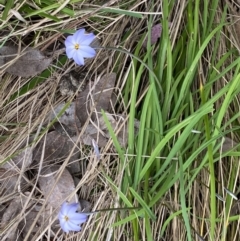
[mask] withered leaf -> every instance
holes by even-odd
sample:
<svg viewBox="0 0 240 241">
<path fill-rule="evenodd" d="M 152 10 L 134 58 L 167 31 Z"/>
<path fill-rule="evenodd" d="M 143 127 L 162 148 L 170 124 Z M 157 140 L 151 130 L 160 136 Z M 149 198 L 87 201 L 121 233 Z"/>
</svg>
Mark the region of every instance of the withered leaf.
<svg viewBox="0 0 240 241">
<path fill-rule="evenodd" d="M 92 145 L 92 139 L 94 139 L 99 147 L 103 147 L 106 146 L 108 139 L 111 137 L 109 133 L 103 117 L 99 114 L 98 118 L 99 119 L 94 121 L 94 126 L 93 124 L 89 124 L 86 129 L 82 137 L 82 142 L 86 145 Z M 118 115 L 118 117 L 107 112 L 105 112 L 106 115 L 116 135 L 121 146 L 124 147 L 126 146 L 128 138 L 128 121 L 126 120 L 127 116 L 122 115 Z M 135 133 L 136 135 L 139 129 L 139 121 L 135 119 L 134 124 Z"/>
<path fill-rule="evenodd" d="M 6 195 L 14 193 L 20 190 L 21 188 L 21 191 L 27 187 L 26 185 L 27 183 L 24 176 L 21 175 L 23 174 L 27 167 L 29 167 L 32 162 L 32 149 L 29 147 L 22 151 L 17 155 L 11 159 L 5 162 L 1 165 L 0 172 L 0 184 L 1 182 L 0 196 Z M 0 156 L 0 159 L 4 160 L 5 158 L 2 156 Z"/>
<path fill-rule="evenodd" d="M 125 147 L 127 143 L 128 137 L 128 123 L 124 120 L 126 120 L 126 116 L 125 119 L 123 116 L 119 116 L 118 120 L 113 117 L 114 116 L 109 113 L 105 113 L 116 135 L 121 146 Z M 107 138 L 110 138 L 110 133 L 109 135 L 108 129 L 105 123 L 103 116 L 102 115 L 99 119 L 99 125 L 102 131 L 103 129 Z"/>
<path fill-rule="evenodd" d="M 2 165 L 2 167 L 9 170 L 13 170 L 17 168 L 21 169 L 21 171 L 23 171 L 28 167 L 31 165 L 32 161 L 32 148 L 30 147 L 25 148 L 25 149 L 15 156 L 10 160 L 6 162 Z"/>
<path fill-rule="evenodd" d="M 42 155 L 42 152 L 44 151 L 44 156 L 43 160 L 46 162 L 49 161 L 53 161 L 60 160 L 67 157 L 75 146 L 75 145 L 72 140 L 68 137 L 61 134 L 56 131 L 51 131 L 53 132 L 48 133 L 46 137 L 46 138 L 47 139 L 43 138 L 34 150 L 33 155 L 33 159 L 36 160 L 40 160 Z M 79 155 L 79 152 L 76 148 L 74 151 L 74 155 L 71 156 L 70 161 L 73 160 L 77 159 Z M 43 149 L 45 140 L 46 142 L 44 150 Z"/>
<path fill-rule="evenodd" d="M 4 46 L 0 48 L 0 67 L 3 67 L 3 65 L 8 64 L 11 66 L 7 67 L 6 72 L 10 73 L 11 74 L 23 77 L 26 77 L 33 76 L 41 72 L 47 68 L 51 63 L 53 58 L 45 56 L 43 53 L 36 49 L 29 47 L 25 48 L 19 55 L 19 52 L 18 47 L 14 46 Z M 11 64 L 10 61 L 14 61 Z"/>
<path fill-rule="evenodd" d="M 238 201 L 234 203 L 231 209 L 230 215 L 235 216 L 235 215 L 239 215 L 240 211 L 240 202 Z"/>
<path fill-rule="evenodd" d="M 121 146 L 124 147 L 126 146 L 128 138 L 128 125 L 127 116 L 123 115 L 118 115 L 118 116 L 105 112 L 106 115 L 116 135 Z M 106 137 L 109 138 L 110 138 L 110 133 L 109 135 L 108 129 L 105 123 L 103 116 L 101 116 L 98 121 L 100 129 L 104 131 Z M 140 123 L 136 118 L 134 121 L 134 128 L 135 134 L 137 134 L 139 130 L 139 127 Z"/>
<path fill-rule="evenodd" d="M 19 225 L 18 229 L 21 230 L 21 236 L 25 237 L 30 230 L 29 230 L 32 224 L 35 220 L 36 217 L 38 213 L 35 209 L 35 206 L 26 216 L 24 220 L 19 223 Z M 43 222 L 42 218 L 42 214 L 37 221 L 36 225 L 31 229 L 30 240 L 33 240 L 33 236 L 42 226 L 42 222 Z"/>
<path fill-rule="evenodd" d="M 46 198 L 49 194 L 49 197 L 47 201 L 50 206 L 55 207 L 60 207 L 62 204 L 66 199 L 75 189 L 75 187 L 73 179 L 67 169 L 64 169 L 62 174 L 61 175 L 59 179 L 58 176 L 58 171 L 60 170 L 61 166 L 57 166 L 47 167 L 43 168 L 43 169 L 39 178 L 39 185 L 45 197 Z M 72 202 L 76 202 L 75 198 L 74 197 L 67 201 Z"/>
<path fill-rule="evenodd" d="M 230 139 L 232 138 L 224 137 L 224 141 L 221 147 L 220 148 L 221 151 L 223 152 L 227 152 L 234 148 L 234 147 L 238 145 L 237 144 L 234 140 Z"/>
<path fill-rule="evenodd" d="M 20 195 L 16 196 L 15 197 L 5 211 L 3 216 L 2 217 L 1 224 L 2 232 L 4 229 L 4 232 L 0 233 L 5 235 L 1 237 L 1 241 L 8 240 L 6 241 L 11 241 L 22 240 L 20 234 L 22 230 L 23 229 L 19 229 L 19 225 L 18 224 L 22 221 L 24 224 L 25 222 L 24 216 L 19 214 L 23 211 L 23 206 L 26 205 L 25 213 L 32 207 L 33 203 L 30 199 L 29 201 L 28 198 L 24 192 L 24 195 Z M 27 204 L 25 203 L 28 202 Z M 16 219 L 15 221 L 13 220 Z"/>
<path fill-rule="evenodd" d="M 153 26 L 151 30 L 151 37 L 150 41 L 151 45 L 155 44 L 161 36 L 162 32 L 162 26 L 161 24 L 157 24 Z M 147 34 L 145 41 L 144 39 L 143 46 L 146 47 L 147 47 L 148 37 L 148 36 Z"/>
<path fill-rule="evenodd" d="M 2 196 L 13 193 L 13 192 L 17 192 L 17 190 L 27 183 L 26 182 L 23 178 L 19 178 L 20 174 L 16 171 L 14 170 L 10 170 L 2 168 L 0 168 L 0 181 L 1 185 L 0 196 Z"/>
<path fill-rule="evenodd" d="M 81 125 L 84 125 L 93 107 L 94 107 L 93 116 L 91 117 L 93 121 L 96 117 L 95 112 L 101 112 L 101 108 L 102 109 L 106 111 L 108 110 L 112 94 L 115 84 L 116 79 L 116 75 L 115 73 L 111 73 L 105 75 L 96 83 L 89 82 L 86 87 L 84 91 L 80 92 L 77 98 L 76 103 L 76 114 L 78 118 L 80 121 Z"/>
<path fill-rule="evenodd" d="M 79 200 L 80 205 L 81 209 L 81 210 L 78 211 L 86 212 L 90 212 L 91 210 L 91 205 L 92 207 L 91 203 L 86 200 L 80 199 L 82 200 Z"/>
<path fill-rule="evenodd" d="M 17 233 L 16 231 L 18 227 L 18 226 L 15 221 L 15 224 L 9 225 L 13 220 L 13 219 L 17 217 L 21 210 L 21 200 L 18 198 L 13 199 L 10 204 L 7 209 L 6 209 L 1 221 L 1 228 L 2 230 L 7 229 L 4 233 L 1 238 L 1 240 L 15 241 L 17 237 Z"/>
<path fill-rule="evenodd" d="M 83 144 L 92 146 L 92 139 L 94 139 L 95 140 L 99 148 L 106 146 L 108 139 L 105 137 L 100 133 L 96 133 L 97 130 L 96 127 L 91 124 L 89 124 L 88 127 L 84 133 L 81 138 L 81 140 Z"/>
<path fill-rule="evenodd" d="M 21 230 L 21 235 L 25 238 L 30 231 L 30 235 L 28 240 L 36 240 L 36 235 L 40 235 L 44 229 L 48 228 L 49 230 L 51 229 L 50 237 L 55 237 L 56 238 L 55 234 L 59 231 L 59 222 L 57 218 L 52 224 L 51 222 L 53 218 L 57 217 L 60 208 L 59 206 L 56 210 L 55 207 L 53 208 L 48 205 L 46 205 L 44 210 L 40 209 L 43 207 L 39 205 L 34 205 L 27 215 L 26 216 L 23 221 L 21 221 L 19 225 L 18 230 Z M 35 224 L 34 227 L 31 227 L 32 223 L 36 221 L 36 217 L 38 214 L 40 210 L 41 210 L 40 216 Z"/>
<path fill-rule="evenodd" d="M 78 130 L 81 126 L 80 122 L 78 118 L 75 114 L 75 102 L 72 102 L 68 108 L 65 111 L 59 118 L 58 121 L 63 124 L 65 125 L 72 130 L 76 132 L 76 128 L 78 128 Z M 49 121 L 51 121 L 56 118 L 56 117 L 62 110 L 66 104 L 65 102 L 64 102 L 54 107 L 53 111 L 49 114 L 49 115 L 47 119 Z"/>
<path fill-rule="evenodd" d="M 6 207 L 6 205 L 2 204 L 0 204 L 0 220 L 1 220 L 5 211 Z"/>
<path fill-rule="evenodd" d="M 96 38 L 91 42 L 90 46 L 93 48 L 100 48 L 101 46 L 101 44 L 98 38 Z"/>
</svg>

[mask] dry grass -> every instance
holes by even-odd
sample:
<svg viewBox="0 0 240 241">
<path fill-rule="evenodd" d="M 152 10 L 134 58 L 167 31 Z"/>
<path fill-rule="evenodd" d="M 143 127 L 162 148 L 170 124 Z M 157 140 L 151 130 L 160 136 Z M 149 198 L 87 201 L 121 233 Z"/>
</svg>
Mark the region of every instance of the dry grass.
<svg viewBox="0 0 240 241">
<path fill-rule="evenodd" d="M 59 82 L 62 75 L 75 66 L 68 60 L 65 65 L 60 68 L 56 68 L 44 81 L 23 95 L 10 101 L 12 95 L 18 91 L 32 79 L 12 76 L 2 71 L 0 75 L 0 110 L 1 116 L 0 125 L 1 135 L 0 152 L 3 160 L 14 155 L 22 148 L 30 147 L 34 148 L 40 140 L 38 138 L 45 125 L 45 120 L 52 108 L 65 100 L 59 93 Z M 85 27 L 90 30 L 96 30 L 102 46 L 119 46 L 133 53 L 143 32 L 147 30 L 146 20 L 147 16 L 140 20 L 124 15 L 118 15 L 118 17 L 104 16 L 100 13 L 98 3 L 89 4 L 84 3 L 75 5 L 75 10 L 81 17 L 68 18 L 63 15 L 60 23 L 56 23 L 46 18 L 40 21 L 33 21 L 27 28 L 22 24 L 18 26 L 16 30 L 9 35 L 9 39 L 13 42 L 21 43 L 23 47 L 28 39 L 25 34 L 38 31 L 39 35 L 29 42 L 41 50 L 53 50 L 63 43 L 64 37 L 59 31 L 65 29 Z M 100 152 L 105 155 L 100 161 L 96 159 L 93 151 L 83 145 L 78 145 L 81 155 L 80 162 L 84 165 L 80 180 L 74 192 L 81 198 L 91 202 L 93 210 L 119 206 L 120 198 L 115 190 L 121 190 L 124 169 L 120 169 L 119 163 L 121 162 L 111 140 Z M 125 216 L 126 211 L 112 211 L 110 212 L 103 212 L 90 216 L 88 222 L 83 227 L 82 232 L 66 235 L 58 233 L 52 233 L 50 224 L 56 220 L 56 216 L 44 217 L 48 225 L 39 224 L 36 219 L 23 240 L 111 240 L 118 241 L 133 240 L 132 227 L 129 223 L 112 228 L 113 223 Z M 1 241 L 8 240 L 10 233 L 15 232 L 18 224 L 27 217 L 26 215 L 36 203 L 43 205 L 36 217 L 43 212 L 47 202 L 37 184 L 40 169 L 43 164 L 43 158 L 24 171 L 15 166 L 14 169 L 18 175 L 13 193 L 2 193 L 0 197 L 1 208 L 0 212 L 2 216 L 6 207 L 13 201 L 20 200 L 21 211 L 11 218 L 11 223 L 1 230 Z M 87 61 L 86 67 L 78 68 L 79 72 L 86 68 L 94 79 L 117 70 L 116 92 L 120 102 L 115 110 L 115 114 L 128 113 L 130 103 L 124 104 L 122 90 L 123 92 L 131 66 L 129 56 L 114 51 L 104 50 L 99 50 L 97 57 L 93 60 Z M 179 185 L 177 181 L 171 191 L 170 189 L 152 210 L 158 219 L 150 224 L 154 241 L 167 241 L 187 240 L 184 222 L 181 218 L 174 217 L 165 230 L 165 239 L 161 238 L 159 234 L 165 222 L 170 215 L 180 209 L 179 196 Z M 189 220 L 192 227 L 196 231 L 195 240 L 200 240 L 197 233 L 202 236 L 209 233 L 209 222 L 197 217 L 211 217 L 209 206 L 210 195 L 209 190 L 209 172 L 207 168 L 203 168 L 192 185 L 187 198 L 192 208 L 192 215 Z M 183 14 L 184 8 L 188 1 L 177 0 L 170 14 L 171 23 L 170 32 L 173 50 L 176 42 L 187 20 Z M 239 164 L 234 158 L 224 157 L 216 169 L 216 177 L 218 184 L 217 190 L 223 189 L 222 180 L 230 180 L 228 174 L 233 167 L 237 170 L 236 174 L 239 175 Z M 226 38 L 222 37 L 216 58 L 216 62 L 232 47 L 240 49 L 238 41 L 239 37 L 238 27 L 232 32 L 234 25 L 227 27 Z M 148 1 L 131 1 L 128 8 L 134 11 L 151 11 Z M 210 90 L 213 96 L 230 81 L 234 73 L 228 73 Z M 202 59 L 200 72 L 206 73 L 212 50 L 210 45 Z M 240 221 L 231 224 L 229 230 L 234 232 L 229 240 L 238 241 L 240 237 L 235 231 L 239 229 Z M 139 240 L 147 240 L 145 223 L 139 218 Z M 239 98 L 235 97 L 235 104 L 225 117 L 225 123 L 231 118 L 232 114 L 239 110 Z M 220 222 L 216 224 L 215 240 L 220 240 L 224 223 Z M 58 161 L 62 166 L 58 176 L 68 164 L 71 154 L 64 160 Z M 107 5 L 117 7 L 127 3 L 123 1 L 109 1 Z M 162 12 L 162 1 L 158 0 L 153 8 L 157 12 Z M 8 24 L 8 28 L 0 29 L 1 39 L 5 31 L 11 31 L 12 26 Z M 146 87 L 143 83 L 139 98 L 144 97 Z M 127 30 L 131 33 L 125 40 L 121 41 Z M 217 17 L 221 18 L 222 9 L 219 5 Z M 236 18 L 236 12 L 229 13 L 229 18 Z M 236 140 L 240 137 L 232 132 L 232 138 Z M 199 83 L 197 79 L 193 90 L 197 90 Z M 218 202 L 217 210 L 222 210 L 221 202 Z M 158 14 L 153 20 L 157 23 L 160 17 Z M 239 178 L 235 178 L 235 188 L 239 183 Z M 234 211 L 234 215 L 239 214 L 239 206 Z M 20 187 L 20 182 L 24 176 L 24 185 Z M 200 161 L 196 159 L 195 168 L 197 168 Z M 124 164 L 128 164 L 129 159 L 127 155 Z M 206 83 L 204 74 L 200 78 Z M 219 99 L 216 108 L 222 104 Z M 226 215 L 219 211 L 219 217 Z M 83 10 L 91 6 L 91 11 Z M 227 39 L 231 42 L 233 46 L 229 46 Z M 33 138 L 38 141 L 32 143 Z M 11 240 L 17 239 L 14 235 Z M 60 12 L 58 8 L 54 13 Z M 232 206 L 237 207 L 236 203 Z"/>
</svg>

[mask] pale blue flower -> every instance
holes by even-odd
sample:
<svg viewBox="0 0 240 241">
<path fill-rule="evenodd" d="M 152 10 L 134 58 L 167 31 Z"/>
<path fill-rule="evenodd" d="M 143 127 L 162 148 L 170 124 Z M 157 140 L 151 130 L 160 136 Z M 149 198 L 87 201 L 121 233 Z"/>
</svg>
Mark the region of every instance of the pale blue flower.
<svg viewBox="0 0 240 241">
<path fill-rule="evenodd" d="M 78 213 L 77 210 L 79 206 L 79 204 L 77 203 L 71 203 L 64 202 L 62 206 L 58 215 L 58 218 L 60 222 L 60 225 L 64 232 L 68 233 L 70 231 L 80 231 L 81 229 L 80 225 L 85 222 L 87 221 L 87 219 L 88 215 L 84 213 Z"/>
<path fill-rule="evenodd" d="M 91 42 L 94 40 L 95 36 L 93 33 L 87 34 L 85 34 L 85 29 L 80 29 L 77 31 L 72 35 L 67 37 L 65 41 L 66 51 L 67 57 L 71 59 L 71 58 L 79 65 L 84 65 L 84 58 L 91 58 L 95 56 L 96 55 L 96 51 L 90 46 Z"/>
<path fill-rule="evenodd" d="M 101 157 L 100 155 L 100 152 L 97 144 L 95 140 L 93 139 L 92 138 L 92 143 L 96 156 L 99 161 Z"/>
</svg>

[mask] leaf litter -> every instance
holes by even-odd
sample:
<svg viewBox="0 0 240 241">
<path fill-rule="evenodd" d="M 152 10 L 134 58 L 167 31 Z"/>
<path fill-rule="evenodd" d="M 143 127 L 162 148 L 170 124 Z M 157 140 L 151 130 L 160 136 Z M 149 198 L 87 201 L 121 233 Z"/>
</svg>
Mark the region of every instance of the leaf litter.
<svg viewBox="0 0 240 241">
<path fill-rule="evenodd" d="M 40 73 L 44 70 L 50 65 L 52 61 L 52 57 L 48 57 L 46 56 L 40 51 L 36 49 L 29 47 L 25 48 L 22 52 L 20 51 L 19 51 L 18 47 L 9 45 L 11 46 L 4 46 L 0 48 L 0 68 L 4 68 L 7 67 L 5 71 L 11 74 L 23 77 L 28 77 L 36 75 Z"/>
<path fill-rule="evenodd" d="M 63 102 L 56 106 L 49 114 L 45 122 L 46 123 L 56 120 L 53 126 L 54 129 L 45 134 L 34 148 L 30 147 L 26 147 L 10 160 L 4 163 L 1 167 L 0 172 L 1 194 L 8 195 L 15 195 L 15 198 L 10 201 L 6 200 L 5 211 L 0 219 L 1 221 L 1 228 L 5 228 L 12 221 L 12 217 L 18 217 L 27 199 L 20 197 L 18 192 L 26 191 L 28 178 L 27 172 L 40 163 L 41 163 L 41 169 L 38 175 L 37 182 L 39 193 L 34 194 L 43 197 L 46 201 L 45 207 L 37 222 L 34 220 L 42 205 L 33 201 L 29 202 L 33 206 L 25 216 L 24 221 L 18 222 L 18 226 L 11 226 L 1 240 L 14 240 L 18 238 L 20 240 L 27 236 L 31 238 L 37 233 L 40 224 L 42 230 L 49 226 L 49 221 L 46 217 L 56 217 L 60 207 L 66 199 L 71 202 L 79 202 L 82 210 L 88 213 L 91 209 L 91 203 L 85 200 L 78 200 L 77 195 L 71 195 L 75 192 L 76 184 L 76 174 L 81 172 L 79 165 L 80 154 L 76 140 L 79 139 L 80 143 L 86 145 L 91 146 L 94 150 L 96 158 L 101 159 L 101 153 L 100 148 L 105 146 L 111 137 L 109 134 L 101 114 L 101 110 L 105 111 L 110 123 L 115 131 L 122 125 L 124 130 L 118 129 L 118 138 L 121 145 L 125 146 L 127 141 L 126 126 L 124 125 L 126 118 L 122 116 L 117 120 L 115 115 L 108 112 L 110 109 L 110 101 L 113 96 L 113 91 L 115 87 L 116 77 L 116 73 L 111 73 L 103 76 L 95 82 L 89 80 L 85 89 L 79 93 L 76 98 L 62 114 L 62 111 L 67 103 Z M 29 47 L 20 53 L 18 48 L 10 45 L 0 48 L 0 68 L 11 74 L 23 77 L 33 76 L 41 72 L 51 64 L 52 58 L 46 56 L 38 50 Z M 60 228 L 56 220 L 50 226 L 54 234 Z M 69 158 L 67 168 L 62 170 L 60 164 L 64 162 L 66 158 Z M 29 228 L 34 221 L 36 224 L 31 231 L 32 233 L 28 236 Z M 24 184 L 26 189 L 21 189 Z M 83 134 L 78 138 L 79 133 Z"/>
<path fill-rule="evenodd" d="M 35 220 L 36 215 L 42 207 L 41 203 L 33 201 L 34 206 L 25 217 L 23 221 L 10 233 L 5 233 L 6 237 L 13 240 L 16 238 L 16 233 L 21 232 L 22 239 L 30 232 L 29 227 L 35 222 L 35 226 L 31 231 L 30 238 L 34 238 L 36 233 L 40 232 L 37 227 L 40 225 L 43 231 L 46 227 L 51 227 L 51 236 L 60 229 L 57 220 L 49 225 L 49 221 L 47 217 L 56 217 L 60 207 L 65 200 L 72 202 L 79 202 L 82 210 L 88 213 L 91 209 L 91 203 L 85 200 L 78 200 L 77 196 L 73 194 L 76 188 L 79 173 L 83 171 L 80 167 L 79 159 L 81 156 L 78 146 L 77 139 L 81 144 L 91 146 L 94 151 L 96 158 L 99 160 L 102 154 L 100 148 L 105 147 L 107 143 L 111 138 L 101 113 L 102 109 L 106 114 L 108 119 L 117 135 L 120 145 L 125 146 L 127 142 L 127 116 L 110 114 L 110 104 L 116 80 L 116 73 L 111 73 L 103 76 L 95 82 L 89 82 L 84 90 L 79 93 L 66 110 L 62 114 L 62 111 L 66 104 L 65 102 L 58 104 L 49 114 L 45 122 L 46 124 L 56 119 L 52 129 L 45 134 L 34 148 L 27 147 L 9 162 L 1 169 L 1 180 L 6 177 L 9 193 L 16 192 L 17 188 L 16 184 L 19 183 L 20 170 L 25 172 L 35 164 L 41 169 L 36 180 L 40 192 L 36 195 L 41 195 L 47 201 L 38 221 Z M 17 200 L 13 199 L 4 213 L 6 217 L 2 220 L 4 224 L 8 223 L 11 215 L 18 212 L 21 203 L 16 204 Z M 68 158 L 67 168 L 62 169 L 61 164 Z M 13 209 L 11 203 L 15 203 L 15 209 Z M 80 139 L 77 136 L 81 133 Z M 136 120 L 136 127 L 138 125 Z"/>
<path fill-rule="evenodd" d="M 28 147 L 18 153 L 18 154 L 8 161 L 4 162 L 1 166 L 0 171 L 1 194 L 2 197 L 3 195 L 3 191 L 5 195 L 10 194 L 12 194 L 20 190 L 22 190 L 23 186 L 26 185 L 26 180 L 24 179 L 25 175 L 24 173 L 29 166 L 31 165 L 32 161 L 32 148 Z M 2 162 L 5 158 L 1 156 L 1 160 Z"/>
<path fill-rule="evenodd" d="M 42 190 L 44 197 L 48 197 L 48 205 L 49 205 L 54 208 L 56 207 L 60 207 L 65 199 L 75 190 L 75 187 L 73 179 L 71 175 L 67 169 L 64 169 L 62 174 L 61 175 L 59 179 L 58 175 L 58 173 L 61 167 L 56 165 L 54 166 L 46 167 L 42 169 L 39 178 L 39 185 L 41 190 Z M 67 201 L 73 202 L 77 201 L 76 200 L 76 197 L 75 199 L 74 197 Z"/>
<path fill-rule="evenodd" d="M 25 238 L 17 231 L 22 230 L 24 233 L 24 229 L 28 229 L 29 227 L 30 226 L 26 226 L 26 222 L 28 219 L 26 218 L 29 214 L 35 207 L 33 201 L 28 199 L 29 193 L 30 192 L 24 192 L 26 193 L 19 194 L 11 201 L 7 208 L 2 217 L 1 224 L 1 229 L 5 231 L 6 232 L 2 232 L 0 237 L 2 241 L 6 240 L 11 241 L 22 240 Z M 23 207 L 26 206 L 26 208 L 27 212 L 22 213 L 23 211 Z M 24 216 L 24 220 L 21 220 L 22 216 Z M 14 223 L 14 220 L 18 220 L 18 222 Z M 17 226 L 16 223 L 20 223 Z M 36 218 L 36 214 L 35 212 L 35 216 Z"/>
<path fill-rule="evenodd" d="M 45 138 L 42 138 L 41 140 L 35 148 L 33 154 L 33 159 L 39 162 L 43 157 L 43 164 L 51 162 L 56 163 L 63 160 L 68 157 L 70 153 L 75 146 L 75 144 L 72 139 L 71 139 L 65 135 L 63 135 L 57 131 L 50 131 L 52 132 L 46 134 Z M 76 148 L 76 150 L 72 156 L 71 155 L 71 160 L 79 159 L 78 158 L 79 153 Z"/>
<path fill-rule="evenodd" d="M 89 81 L 84 91 L 80 92 L 76 100 L 76 114 L 81 123 L 84 124 L 87 120 L 90 114 L 92 120 L 94 121 L 96 118 L 96 113 L 100 113 L 102 109 L 106 111 L 108 110 L 112 94 L 114 89 L 116 79 L 116 75 L 115 73 L 111 73 L 105 75 L 95 83 Z"/>
</svg>

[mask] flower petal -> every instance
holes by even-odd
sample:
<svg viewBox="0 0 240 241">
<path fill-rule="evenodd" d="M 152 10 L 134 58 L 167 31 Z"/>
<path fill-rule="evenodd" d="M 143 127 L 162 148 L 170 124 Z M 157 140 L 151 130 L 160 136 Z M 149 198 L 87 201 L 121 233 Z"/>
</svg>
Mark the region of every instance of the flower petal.
<svg viewBox="0 0 240 241">
<path fill-rule="evenodd" d="M 66 202 L 64 202 L 61 207 L 60 213 L 61 212 L 64 216 L 66 214 L 69 208 L 69 204 Z"/>
<path fill-rule="evenodd" d="M 80 231 L 81 229 L 81 227 L 75 223 L 70 221 L 68 221 L 68 226 L 69 230 L 74 231 Z"/>
<path fill-rule="evenodd" d="M 91 58 L 95 56 L 96 54 L 96 52 L 92 47 L 88 46 L 82 46 L 80 49 L 80 50 L 82 57 L 89 58 Z"/>
<path fill-rule="evenodd" d="M 87 221 L 88 217 L 86 214 L 80 213 L 72 213 L 70 217 L 69 215 L 69 218 L 72 222 L 80 224 L 81 223 L 83 223 Z"/>
<path fill-rule="evenodd" d="M 66 202 L 65 201 L 61 207 L 60 213 L 65 216 L 70 216 L 68 215 L 69 211 L 70 213 L 72 212 L 76 212 L 76 211 L 78 207 L 78 203 L 71 203 L 71 204 Z"/>
<path fill-rule="evenodd" d="M 70 206 L 67 212 L 67 214 L 69 217 L 69 219 L 72 213 L 76 213 L 77 210 L 79 205 L 78 203 L 72 203 L 68 205 Z"/>
<path fill-rule="evenodd" d="M 73 35 L 74 40 L 78 43 L 79 43 L 84 39 L 85 33 L 85 29 L 80 29 L 76 31 Z"/>
<path fill-rule="evenodd" d="M 69 233 L 67 232 L 71 231 L 69 228 L 69 226 L 67 222 L 60 222 L 60 225 L 64 232 Z"/>
<path fill-rule="evenodd" d="M 65 41 L 65 46 L 68 47 L 72 45 L 74 46 L 76 42 L 73 37 L 74 36 L 68 36 Z"/>
<path fill-rule="evenodd" d="M 61 227 L 64 226 L 67 221 L 64 219 L 59 219 Z"/>
<path fill-rule="evenodd" d="M 82 55 L 80 55 L 82 54 L 78 52 L 80 51 L 76 52 L 75 53 L 73 57 L 74 61 L 79 65 L 84 65 L 84 59 Z"/>
<path fill-rule="evenodd" d="M 66 51 L 67 57 L 70 58 L 68 59 L 73 58 L 73 56 L 77 50 L 74 48 L 68 47 L 67 49 L 66 47 Z"/>
<path fill-rule="evenodd" d="M 63 220 L 65 216 L 63 212 L 62 214 L 61 210 L 58 214 L 58 218 L 59 220 Z"/>
<path fill-rule="evenodd" d="M 88 45 L 94 40 L 95 36 L 93 33 L 88 34 L 84 35 L 84 39 L 80 42 L 80 46 L 83 45 Z"/>
</svg>

